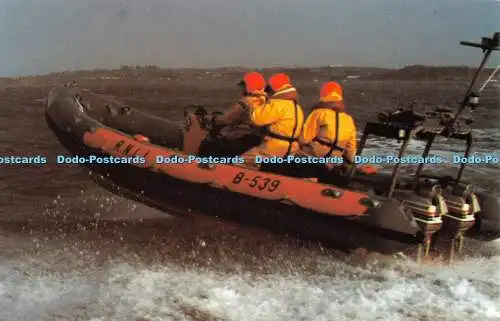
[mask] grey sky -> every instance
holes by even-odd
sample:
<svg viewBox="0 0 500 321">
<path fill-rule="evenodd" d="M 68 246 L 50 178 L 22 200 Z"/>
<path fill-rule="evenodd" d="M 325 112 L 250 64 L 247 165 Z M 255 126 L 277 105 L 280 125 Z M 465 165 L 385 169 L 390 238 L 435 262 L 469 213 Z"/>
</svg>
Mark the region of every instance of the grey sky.
<svg viewBox="0 0 500 321">
<path fill-rule="evenodd" d="M 5 0 L 0 0 L 0 75 L 30 74 L 73 69 L 88 69 L 119 66 L 123 64 L 155 64 L 165 67 L 209 67 L 242 65 L 261 67 L 287 65 L 313 66 L 334 64 L 391 67 L 401 67 L 406 64 L 445 64 L 450 65 L 477 64 L 480 52 L 476 49 L 458 46 L 459 40 L 475 40 L 500 30 L 500 2 L 494 0 L 245 0 Z"/>
</svg>

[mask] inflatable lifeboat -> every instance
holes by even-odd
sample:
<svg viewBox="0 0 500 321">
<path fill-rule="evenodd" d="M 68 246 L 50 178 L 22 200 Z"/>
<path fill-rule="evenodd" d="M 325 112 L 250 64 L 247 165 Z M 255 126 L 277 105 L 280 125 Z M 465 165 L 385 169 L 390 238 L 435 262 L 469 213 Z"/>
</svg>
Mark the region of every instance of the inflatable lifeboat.
<svg viewBox="0 0 500 321">
<path fill-rule="evenodd" d="M 355 169 L 327 177 L 304 177 L 302 170 L 296 166 L 263 167 L 259 170 L 246 168 L 230 160 L 241 151 L 225 151 L 228 163 L 199 161 L 211 154 L 209 141 L 217 141 L 210 127 L 210 116 L 202 106 L 185 110 L 185 123 L 181 124 L 141 112 L 107 97 L 79 87 L 60 86 L 50 90 L 46 107 L 46 122 L 64 147 L 87 168 L 98 183 L 116 193 L 171 213 L 189 214 L 197 212 L 317 239 L 345 250 L 362 248 L 387 254 L 402 252 L 415 254 L 418 260 L 438 250 L 439 244 L 448 243 L 450 258 L 461 246 L 465 235 L 495 238 L 500 236 L 500 220 L 497 199 L 479 193 L 461 178 L 465 165 L 460 168 L 456 177 L 422 174 L 423 165 L 416 167 L 414 176 L 402 177 L 399 173 L 399 164 L 395 164 L 391 174 Z M 371 135 L 401 141 L 399 156 L 403 156 L 410 139 L 419 139 L 428 142 L 422 157 L 428 156 L 435 137 L 443 135 L 464 141 L 467 146 L 464 156 L 469 154 L 472 141 L 472 130 L 458 130 L 443 121 L 449 110 L 438 110 L 431 115 L 420 116 L 412 111 L 400 111 L 381 114 L 378 122 L 367 122 L 360 144 L 358 155 L 362 154 L 365 143 Z M 498 48 L 498 34 L 489 40 L 497 44 L 480 44 L 487 52 Z M 472 106 L 476 97 L 469 91 L 462 107 Z M 127 162 L 105 163 L 101 160 L 114 158 Z M 457 115 L 456 119 L 452 117 L 453 124 L 465 121 Z"/>
</svg>

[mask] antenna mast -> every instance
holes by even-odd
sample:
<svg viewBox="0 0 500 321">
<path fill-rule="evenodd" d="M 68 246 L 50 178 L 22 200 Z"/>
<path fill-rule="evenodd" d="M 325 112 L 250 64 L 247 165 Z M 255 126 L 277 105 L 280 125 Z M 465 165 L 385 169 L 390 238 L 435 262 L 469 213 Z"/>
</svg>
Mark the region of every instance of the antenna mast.
<svg viewBox="0 0 500 321">
<path fill-rule="evenodd" d="M 459 42 L 462 45 L 472 47 L 481 48 L 484 54 L 484 56 L 481 63 L 477 69 L 462 101 L 458 110 L 455 115 L 450 127 L 450 132 L 452 132 L 459 117 L 462 112 L 467 106 L 471 105 L 476 104 L 478 98 L 478 93 L 473 93 L 472 91 L 480 73 L 484 67 L 490 56 L 493 51 L 500 50 L 500 32 L 495 32 L 491 38 L 486 37 L 482 37 L 481 43 L 476 43 L 464 41 Z"/>
<path fill-rule="evenodd" d="M 491 82 L 495 75 L 500 69 L 500 64 L 499 64 L 488 78 L 478 90 L 479 93 L 481 93 L 485 88 L 489 82 Z"/>
</svg>

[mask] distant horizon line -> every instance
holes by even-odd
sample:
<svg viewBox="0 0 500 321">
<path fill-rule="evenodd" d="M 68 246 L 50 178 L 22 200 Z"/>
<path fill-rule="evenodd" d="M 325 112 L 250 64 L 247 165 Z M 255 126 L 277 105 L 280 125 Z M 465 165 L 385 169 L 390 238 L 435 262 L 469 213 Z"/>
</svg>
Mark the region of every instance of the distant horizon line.
<svg viewBox="0 0 500 321">
<path fill-rule="evenodd" d="M 241 66 L 229 66 L 207 67 L 165 67 L 153 64 L 133 65 L 124 64 L 119 67 L 104 68 L 104 67 L 89 69 L 68 69 L 43 73 L 3 75 L 0 75 L 0 78 L 14 78 L 50 76 L 58 74 L 85 72 L 116 71 L 131 69 L 148 69 L 181 71 L 182 70 L 190 70 L 211 71 L 227 69 L 244 70 L 266 70 L 281 69 L 290 70 L 307 69 L 311 70 L 318 69 L 365 69 L 388 70 L 401 70 L 412 67 L 429 68 L 437 69 L 441 68 L 445 68 L 449 69 L 453 68 L 462 69 L 477 69 L 479 66 L 469 65 L 449 65 L 413 64 L 409 64 L 402 67 L 386 67 L 366 66 L 344 65 L 338 64 L 314 66 L 292 66 L 288 65 L 280 66 L 261 67 Z M 495 69 L 495 67 L 486 67 L 483 69 Z"/>
</svg>

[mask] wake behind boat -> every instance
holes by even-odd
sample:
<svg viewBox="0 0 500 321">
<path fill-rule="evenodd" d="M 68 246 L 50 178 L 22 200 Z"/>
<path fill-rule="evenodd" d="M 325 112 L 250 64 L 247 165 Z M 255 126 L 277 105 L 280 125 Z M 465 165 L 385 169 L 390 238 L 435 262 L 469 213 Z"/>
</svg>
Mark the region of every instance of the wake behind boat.
<svg viewBox="0 0 500 321">
<path fill-rule="evenodd" d="M 422 173 L 424 164 L 417 166 L 413 176 L 404 176 L 399 173 L 400 164 L 395 164 L 391 174 L 378 173 L 368 174 L 355 170 L 325 179 L 313 177 L 304 177 L 302 167 L 294 165 L 265 166 L 260 170 L 244 168 L 232 161 L 225 164 L 195 161 L 181 163 L 170 161 L 158 162 L 158 159 L 185 159 L 210 156 L 216 152 L 205 142 L 217 140 L 212 134 L 210 115 L 199 105 L 194 111 L 186 109 L 184 125 L 141 112 L 108 98 L 77 87 L 56 87 L 49 93 L 46 110 L 47 123 L 62 144 L 75 156 L 88 157 L 110 156 L 121 157 L 140 157 L 144 162 L 109 165 L 85 163 L 98 183 L 114 192 L 169 212 L 173 209 L 182 213 L 201 212 L 218 217 L 236 220 L 317 239 L 347 250 L 359 248 L 390 254 L 399 252 L 414 253 L 417 259 L 436 253 L 446 245 L 450 259 L 463 242 L 464 235 L 496 238 L 500 237 L 500 214 L 497 199 L 477 191 L 461 178 L 467 164 L 461 164 L 456 177 Z M 462 141 L 465 146 L 464 158 L 470 156 L 473 139 L 469 120 L 460 116 L 464 109 L 476 107 L 478 95 L 472 91 L 478 75 L 492 51 L 499 50 L 499 32 L 491 38 L 484 38 L 481 44 L 467 43 L 461 44 L 483 48 L 485 56 L 458 111 L 454 113 L 448 109 L 438 109 L 431 113 L 419 114 L 412 110 L 381 113 L 378 121 L 366 123 L 358 151 L 361 157 L 367 139 L 374 136 L 401 141 L 398 157 L 403 157 L 410 140 L 417 139 L 427 142 L 422 157 L 428 157 L 435 137 L 444 136 Z M 221 148 L 217 148 L 218 156 L 233 158 L 242 151 L 227 149 L 219 156 Z"/>
</svg>

